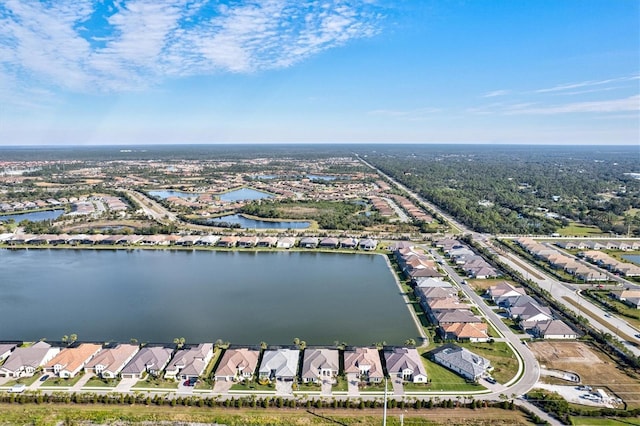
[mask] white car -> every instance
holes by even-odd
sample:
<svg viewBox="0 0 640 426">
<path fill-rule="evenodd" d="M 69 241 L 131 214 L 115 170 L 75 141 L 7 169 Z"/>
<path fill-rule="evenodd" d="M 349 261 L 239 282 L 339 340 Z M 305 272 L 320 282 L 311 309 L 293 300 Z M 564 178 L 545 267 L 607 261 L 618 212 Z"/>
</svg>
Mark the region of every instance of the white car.
<svg viewBox="0 0 640 426">
<path fill-rule="evenodd" d="M 26 389 L 26 385 L 24 384 L 16 384 L 10 388 L 8 392 L 11 393 L 21 393 L 25 391 Z"/>
</svg>

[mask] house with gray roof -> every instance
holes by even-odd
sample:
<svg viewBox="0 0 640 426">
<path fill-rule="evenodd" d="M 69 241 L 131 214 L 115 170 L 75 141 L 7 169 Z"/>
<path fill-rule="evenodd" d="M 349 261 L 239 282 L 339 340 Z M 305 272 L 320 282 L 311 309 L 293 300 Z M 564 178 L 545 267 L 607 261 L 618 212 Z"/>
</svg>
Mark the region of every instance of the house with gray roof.
<svg viewBox="0 0 640 426">
<path fill-rule="evenodd" d="M 538 337 L 546 339 L 575 339 L 578 337 L 576 332 L 569 326 L 560 320 L 548 320 L 542 321 L 536 323 L 533 329 L 534 334 Z"/>
<path fill-rule="evenodd" d="M 467 379 L 475 381 L 488 374 L 492 367 L 489 360 L 474 353 L 466 349 L 453 344 L 447 344 L 430 352 L 431 358 L 437 363 L 457 373 Z"/>
<path fill-rule="evenodd" d="M 327 381 L 334 382 L 334 378 L 338 375 L 339 365 L 339 352 L 335 349 L 305 349 L 301 374 L 301 378 L 304 383 L 314 382 L 315 383 L 321 383 Z"/>
<path fill-rule="evenodd" d="M 374 348 L 356 348 L 344 352 L 344 370 L 345 374 L 354 374 L 357 379 L 362 382 L 378 383 L 382 381 L 384 377 L 379 351 Z"/>
<path fill-rule="evenodd" d="M 300 240 L 299 245 L 300 247 L 305 248 L 317 248 L 317 247 L 319 243 L 319 239 L 315 237 L 305 237 Z"/>
<path fill-rule="evenodd" d="M 213 356 L 213 343 L 202 343 L 195 347 L 178 350 L 169 364 L 166 368 L 164 377 L 170 379 L 179 378 L 183 380 L 199 377 L 203 373 Z"/>
<path fill-rule="evenodd" d="M 168 363 L 171 357 L 173 350 L 169 348 L 161 347 L 143 347 L 121 371 L 121 377 L 126 378 L 133 378 L 142 379 L 144 375 L 148 373 L 153 376 L 159 376 L 161 372 Z"/>
<path fill-rule="evenodd" d="M 427 373 L 420 355 L 415 348 L 394 348 L 393 351 L 384 353 L 386 362 L 387 372 L 390 377 L 397 377 L 405 381 L 416 383 L 427 383 Z"/>
<path fill-rule="evenodd" d="M 15 349 L 9 356 L 0 368 L 0 377 L 10 377 L 14 378 L 25 377 L 29 377 L 33 375 L 37 369 L 50 361 L 60 352 L 60 348 L 54 347 L 45 342 L 41 341 L 29 347 L 20 347 Z"/>
<path fill-rule="evenodd" d="M 238 381 L 251 380 L 256 369 L 260 353 L 259 351 L 245 348 L 227 349 L 224 354 L 215 372 L 215 380 Z"/>
<path fill-rule="evenodd" d="M 286 381 L 293 381 L 297 374 L 299 357 L 300 350 L 284 349 L 280 349 L 278 350 L 268 350 L 263 353 L 263 358 L 259 370 L 259 378 L 264 379 Z"/>
<path fill-rule="evenodd" d="M 17 345 L 13 343 L 0 343 L 0 363 L 11 354 L 11 352 L 15 349 Z"/>
<path fill-rule="evenodd" d="M 367 238 L 362 240 L 361 240 L 358 245 L 359 248 L 366 251 L 372 251 L 376 249 L 378 242 L 377 240 Z"/>
</svg>

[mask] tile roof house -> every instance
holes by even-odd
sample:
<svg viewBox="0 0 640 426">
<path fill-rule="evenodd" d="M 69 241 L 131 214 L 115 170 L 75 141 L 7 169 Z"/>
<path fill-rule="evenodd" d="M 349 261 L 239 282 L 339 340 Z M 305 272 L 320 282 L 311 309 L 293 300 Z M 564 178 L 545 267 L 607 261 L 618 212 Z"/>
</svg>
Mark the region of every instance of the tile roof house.
<svg viewBox="0 0 640 426">
<path fill-rule="evenodd" d="M 17 345 L 12 343 L 10 344 L 0 344 L 0 363 L 11 354 L 11 352 L 15 349 Z"/>
<path fill-rule="evenodd" d="M 216 246 L 220 247 L 224 247 L 228 248 L 235 247 L 238 240 L 238 237 L 232 236 L 223 236 L 216 242 Z"/>
<path fill-rule="evenodd" d="M 143 347 L 121 371 L 121 376 L 124 378 L 134 378 L 141 379 L 147 373 L 153 376 L 159 376 L 159 374 L 169 362 L 173 349 L 162 347 Z"/>
<path fill-rule="evenodd" d="M 340 248 L 346 248 L 355 249 L 358 245 L 358 240 L 354 238 L 345 238 L 340 241 Z"/>
<path fill-rule="evenodd" d="M 430 355 L 435 362 L 459 374 L 467 379 L 476 381 L 481 377 L 487 374 L 492 368 L 489 360 L 474 353 L 464 348 L 455 345 L 449 344 L 436 349 L 430 352 Z"/>
<path fill-rule="evenodd" d="M 213 356 L 213 343 L 202 343 L 195 347 L 178 350 L 169 364 L 165 369 L 165 373 L 164 377 L 174 379 L 178 377 L 183 380 L 199 377 L 203 373 Z"/>
<path fill-rule="evenodd" d="M 338 247 L 340 242 L 337 238 L 331 237 L 327 237 L 320 240 L 319 247 L 324 248 L 336 248 Z"/>
<path fill-rule="evenodd" d="M 345 351 L 344 356 L 344 372 L 347 374 L 355 374 L 356 378 L 363 382 L 380 383 L 384 377 L 379 351 L 374 348 L 354 348 L 353 350 Z"/>
<path fill-rule="evenodd" d="M 416 383 L 427 383 L 427 373 L 421 358 L 419 354 L 415 348 L 394 348 L 392 352 L 384 352 L 386 363 L 387 371 L 390 377 L 397 377 L 405 381 Z"/>
<path fill-rule="evenodd" d="M 224 354 L 215 372 L 215 380 L 236 381 L 251 380 L 257 367 L 260 351 L 243 348 L 239 349 L 227 349 Z"/>
<path fill-rule="evenodd" d="M 378 242 L 377 240 L 367 238 L 362 240 L 361 240 L 358 245 L 359 248 L 366 251 L 372 251 L 376 249 Z"/>
<path fill-rule="evenodd" d="M 102 349 L 101 345 L 89 343 L 82 343 L 76 347 L 70 348 L 66 348 L 59 352 L 55 357 L 45 364 L 44 369 L 46 372 L 55 374 L 62 378 L 72 378 L 81 371 L 88 362 Z"/>
<path fill-rule="evenodd" d="M 509 300 L 517 298 L 522 295 L 525 295 L 526 293 L 525 289 L 521 287 L 516 287 L 511 284 L 504 281 L 488 288 L 487 293 L 492 300 L 498 305 L 510 304 Z"/>
<path fill-rule="evenodd" d="M 124 344 L 120 344 L 113 348 L 108 348 L 103 350 L 87 363 L 85 367 L 85 372 L 90 372 L 104 378 L 117 378 L 120 372 L 139 350 L 138 345 Z"/>
<path fill-rule="evenodd" d="M 523 330 L 527 330 L 533 328 L 537 322 L 550 320 L 553 318 L 550 309 L 545 306 L 541 306 L 534 302 L 529 302 L 524 305 L 512 307 L 509 310 L 511 317 L 520 321 L 520 326 Z"/>
<path fill-rule="evenodd" d="M 444 339 L 449 340 L 453 339 L 460 341 L 481 342 L 485 342 L 489 340 L 488 331 L 488 325 L 485 323 L 452 323 L 441 326 L 440 329 Z"/>
<path fill-rule="evenodd" d="M 299 356 L 300 350 L 284 349 L 280 349 L 278 350 L 269 350 L 264 352 L 262 361 L 259 370 L 259 377 L 271 380 L 293 381 L 297 374 Z"/>
<path fill-rule="evenodd" d="M 278 242 L 278 238 L 276 237 L 263 237 L 258 240 L 258 241 L 256 245 L 258 247 L 274 247 L 276 246 Z"/>
<path fill-rule="evenodd" d="M 300 240 L 299 245 L 300 247 L 305 248 L 314 248 L 318 247 L 319 239 L 315 237 L 305 237 Z"/>
<path fill-rule="evenodd" d="M 245 248 L 249 248 L 253 247 L 257 244 L 259 240 L 258 237 L 254 236 L 243 236 L 238 239 L 237 243 L 238 247 Z"/>
<path fill-rule="evenodd" d="M 292 237 L 281 237 L 283 238 L 279 238 L 276 247 L 281 248 L 289 249 L 295 246 L 296 242 L 296 239 Z"/>
<path fill-rule="evenodd" d="M 20 347 L 13 350 L 0 368 L 0 377 L 9 377 L 16 378 L 28 376 L 32 376 L 38 367 L 42 366 L 56 356 L 59 352 L 61 348 L 53 347 L 46 342 L 40 341 L 29 347 Z"/>
<path fill-rule="evenodd" d="M 429 316 L 433 323 L 437 325 L 442 326 L 449 324 L 456 323 L 480 323 L 482 322 L 481 318 L 473 314 L 470 310 L 465 310 L 460 309 L 456 310 L 451 310 L 435 311 L 430 313 Z"/>
<path fill-rule="evenodd" d="M 547 321 L 540 321 L 534 326 L 533 331 L 536 336 L 546 339 L 575 339 L 578 337 L 576 332 L 566 324 L 560 320 L 549 320 Z"/>
<path fill-rule="evenodd" d="M 306 383 L 312 382 L 316 383 L 320 383 L 328 380 L 333 383 L 334 379 L 338 374 L 339 366 L 339 352 L 335 349 L 305 349 L 304 354 L 301 375 L 302 381 Z"/>
</svg>

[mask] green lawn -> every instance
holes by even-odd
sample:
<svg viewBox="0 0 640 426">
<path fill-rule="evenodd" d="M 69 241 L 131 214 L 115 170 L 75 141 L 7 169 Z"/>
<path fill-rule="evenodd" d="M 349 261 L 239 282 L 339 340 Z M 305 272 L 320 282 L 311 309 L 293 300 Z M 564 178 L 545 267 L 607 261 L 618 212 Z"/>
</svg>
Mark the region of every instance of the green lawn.
<svg viewBox="0 0 640 426">
<path fill-rule="evenodd" d="M 384 381 L 382 382 L 377 384 L 361 385 L 359 387 L 359 392 L 363 393 L 370 392 L 384 392 L 385 388 L 385 386 Z M 388 392 L 392 393 L 392 385 L 388 383 L 387 388 Z"/>
<path fill-rule="evenodd" d="M 54 376 L 52 376 L 44 382 L 42 386 L 70 387 L 74 385 L 83 377 L 84 373 L 79 373 L 74 377 L 69 379 L 65 379 Z"/>
<path fill-rule="evenodd" d="M 160 378 L 147 377 L 147 379 L 139 381 L 132 388 L 144 388 L 173 389 L 177 389 L 178 385 L 178 382 L 173 380 L 167 380 Z"/>
<path fill-rule="evenodd" d="M 578 426 L 621 426 L 640 425 L 640 419 L 631 417 L 625 418 L 615 418 L 593 417 L 571 417 L 572 424 Z"/>
<path fill-rule="evenodd" d="M 85 387 L 104 387 L 109 388 L 117 386 L 117 385 L 120 381 L 120 379 L 104 379 L 97 376 L 93 376 L 84 386 Z"/>
<path fill-rule="evenodd" d="M 518 368 L 518 361 L 516 356 L 505 342 L 497 342 L 493 343 L 463 343 L 458 345 L 465 347 L 473 352 L 490 360 L 494 369 L 491 374 L 499 383 L 505 383 L 512 379 L 517 374 Z"/>
<path fill-rule="evenodd" d="M 275 384 L 271 383 L 266 385 L 262 385 L 254 381 L 245 382 L 234 383 L 229 390 L 252 391 L 268 391 L 275 392 Z"/>
<path fill-rule="evenodd" d="M 467 383 L 465 379 L 452 371 L 429 360 L 428 359 L 425 363 L 427 372 L 427 376 L 431 382 L 430 390 L 437 391 L 459 391 L 463 392 L 468 391 L 476 391 L 486 389 L 479 384 Z"/>
<path fill-rule="evenodd" d="M 16 384 L 25 384 L 27 387 L 37 381 L 41 377 L 41 373 L 37 373 L 30 377 L 24 377 L 13 380 L 7 382 L 2 386 L 12 386 Z"/>
<path fill-rule="evenodd" d="M 404 381 L 403 386 L 405 392 L 425 392 L 431 390 L 432 388 L 433 387 L 426 383 L 417 383 L 405 382 Z"/>
<path fill-rule="evenodd" d="M 320 392 L 321 390 L 321 386 L 320 384 L 310 383 L 299 383 L 298 386 L 297 390 L 300 391 L 311 391 L 311 392 L 315 391 Z"/>
<path fill-rule="evenodd" d="M 348 391 L 348 382 L 345 377 L 341 377 L 340 376 L 336 378 L 336 382 L 332 387 L 332 391 Z"/>
<path fill-rule="evenodd" d="M 598 228 L 594 226 L 589 226 L 576 223 L 572 221 L 568 226 L 558 229 L 557 233 L 563 236 L 584 236 L 582 237 L 591 236 L 602 235 L 602 231 Z"/>
</svg>

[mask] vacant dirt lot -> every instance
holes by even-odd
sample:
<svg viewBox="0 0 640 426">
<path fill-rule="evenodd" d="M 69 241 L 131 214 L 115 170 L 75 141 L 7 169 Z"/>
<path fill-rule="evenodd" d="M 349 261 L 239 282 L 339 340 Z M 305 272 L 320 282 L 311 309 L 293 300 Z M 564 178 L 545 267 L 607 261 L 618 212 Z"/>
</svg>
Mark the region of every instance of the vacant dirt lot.
<svg viewBox="0 0 640 426">
<path fill-rule="evenodd" d="M 592 345 L 581 342 L 559 342 L 544 341 L 531 343 L 530 346 L 539 361 L 544 368 L 556 369 L 578 373 L 581 378 L 581 383 L 595 388 L 602 388 L 621 398 L 628 404 L 628 408 L 640 408 L 640 375 L 636 372 L 635 377 L 631 377 L 614 363 L 607 355 L 602 353 Z"/>
</svg>

